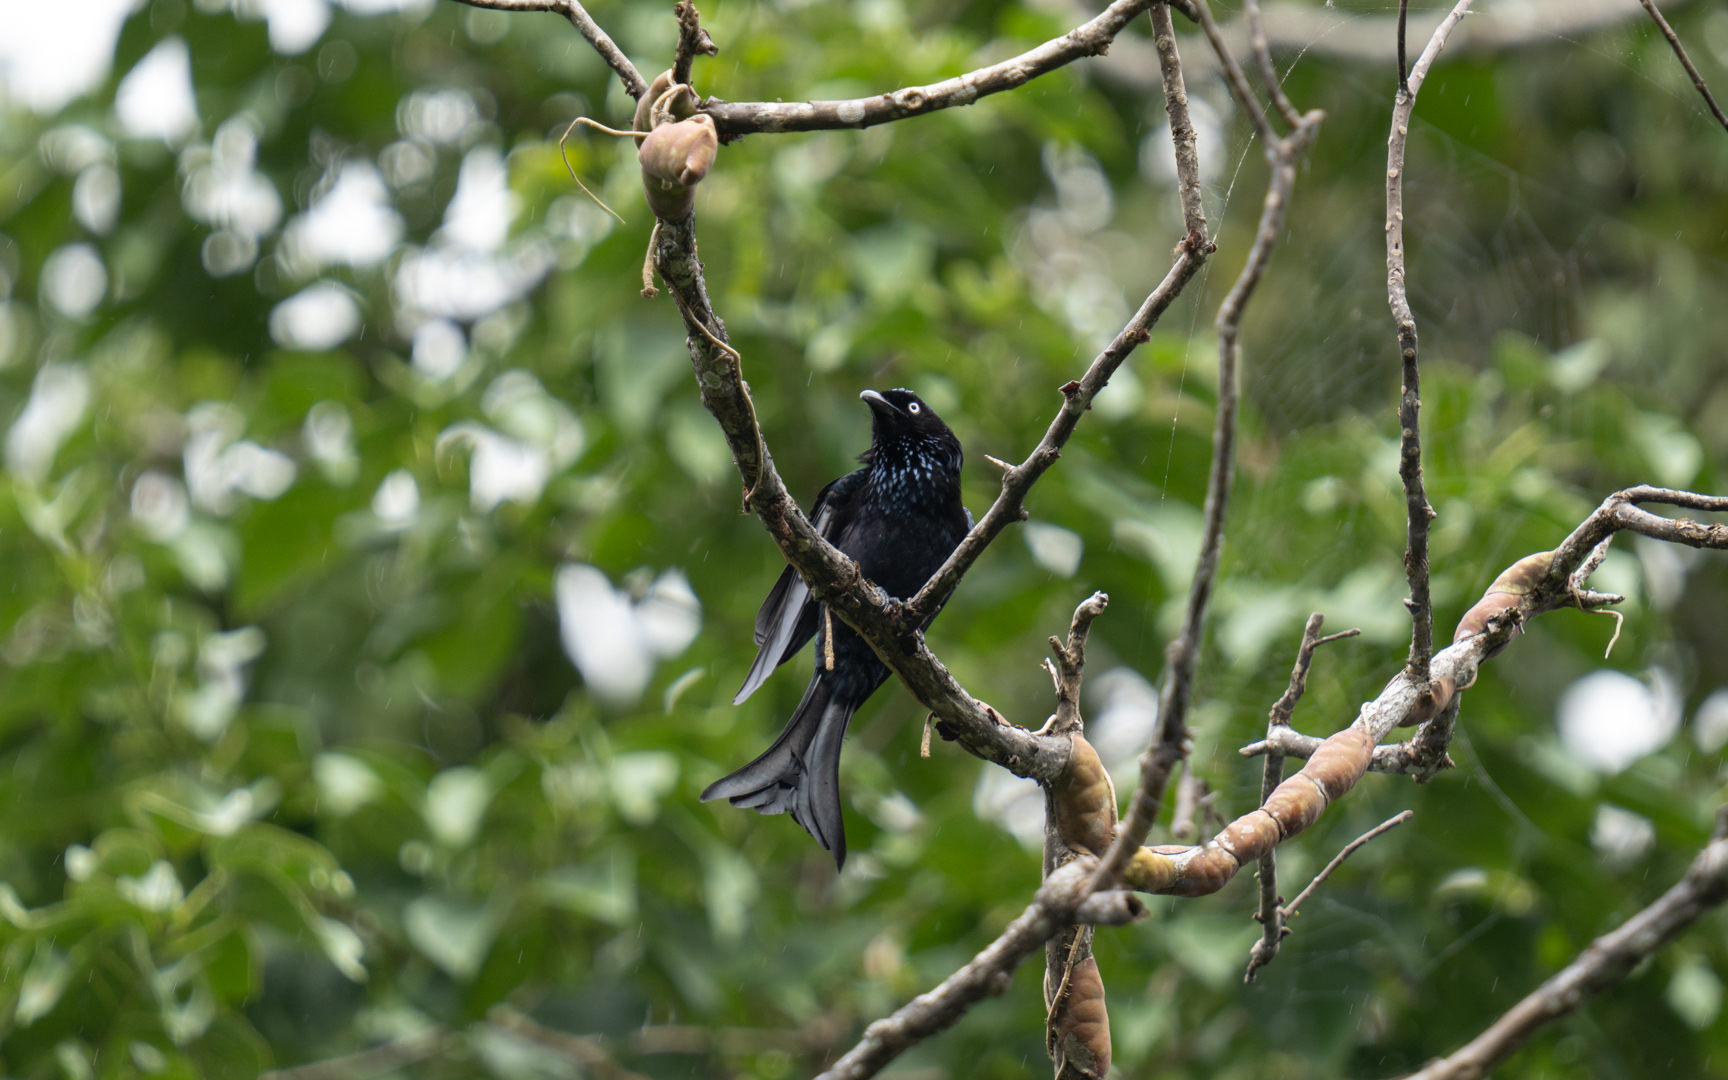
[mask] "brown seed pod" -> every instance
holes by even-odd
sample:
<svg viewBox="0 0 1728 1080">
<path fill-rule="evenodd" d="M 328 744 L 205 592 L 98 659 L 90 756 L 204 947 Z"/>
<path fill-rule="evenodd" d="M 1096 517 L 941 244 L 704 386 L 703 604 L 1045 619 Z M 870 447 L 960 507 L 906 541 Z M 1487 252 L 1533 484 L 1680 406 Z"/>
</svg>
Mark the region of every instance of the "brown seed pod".
<svg viewBox="0 0 1728 1080">
<path fill-rule="evenodd" d="M 672 72 L 669 70 L 657 76 L 648 89 L 637 102 L 632 127 L 637 132 L 636 141 L 639 147 L 653 127 L 652 112 L 655 102 L 673 85 Z"/>
<path fill-rule="evenodd" d="M 1058 1003 L 1049 1034 L 1053 1060 L 1084 1076 L 1101 1079 L 1108 1073 L 1112 1050 L 1104 988 L 1095 958 L 1089 955 L 1073 966 L 1063 1000 Z"/>
<path fill-rule="evenodd" d="M 1402 727 L 1411 727 L 1425 722 L 1440 714 L 1448 706 L 1457 688 L 1456 680 L 1449 675 L 1430 681 L 1430 697 L 1426 703 L 1419 701 L 1417 707 L 1398 725 Z"/>
<path fill-rule="evenodd" d="M 695 185 L 705 177 L 712 166 L 717 152 L 718 136 L 712 119 L 703 113 L 688 119 L 660 125 L 650 132 L 638 150 L 647 201 L 659 219 L 675 222 L 687 216 L 693 206 Z"/>
<path fill-rule="evenodd" d="M 1326 801 L 1318 787 L 1306 777 L 1299 774 L 1282 781 L 1264 805 L 1264 810 L 1277 821 L 1284 838 L 1292 837 L 1309 827 L 1320 817 L 1326 806 Z"/>
<path fill-rule="evenodd" d="M 1160 891 L 1168 894 L 1183 897 L 1193 897 L 1211 894 L 1219 890 L 1233 878 L 1242 864 L 1227 849 L 1210 842 L 1198 850 L 1182 869 L 1182 878 Z"/>
<path fill-rule="evenodd" d="M 1485 632 L 1487 623 L 1495 616 L 1515 606 L 1542 581 L 1551 567 L 1554 553 L 1550 551 L 1535 554 L 1519 560 L 1499 575 L 1485 593 L 1482 599 L 1467 612 L 1456 629 L 1453 641 L 1456 643 Z"/>
<path fill-rule="evenodd" d="M 1071 747 L 1065 771 L 1052 783 L 1050 789 L 1058 834 L 1069 848 L 1075 851 L 1101 856 L 1107 852 L 1113 840 L 1117 819 L 1117 802 L 1112 782 L 1096 751 L 1079 731 L 1071 734 Z"/>
<path fill-rule="evenodd" d="M 1280 827 L 1275 817 L 1264 809 L 1256 809 L 1232 822 L 1216 837 L 1216 843 L 1230 851 L 1241 864 L 1258 859 L 1277 846 L 1281 838 Z"/>
<path fill-rule="evenodd" d="M 1316 750 L 1300 773 L 1319 783 L 1326 793 L 1328 802 L 1337 800 L 1347 793 L 1365 773 L 1372 758 L 1373 744 L 1367 732 L 1360 728 L 1350 727 L 1336 733 L 1324 741 Z"/>
</svg>

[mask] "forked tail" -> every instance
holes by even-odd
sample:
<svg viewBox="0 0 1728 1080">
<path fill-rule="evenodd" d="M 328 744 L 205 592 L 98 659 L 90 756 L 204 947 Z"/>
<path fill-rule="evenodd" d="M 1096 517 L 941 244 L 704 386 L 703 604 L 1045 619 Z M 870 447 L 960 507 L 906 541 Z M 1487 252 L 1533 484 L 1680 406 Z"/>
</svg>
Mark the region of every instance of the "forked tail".
<svg viewBox="0 0 1728 1080">
<path fill-rule="evenodd" d="M 837 868 L 844 865 L 846 849 L 838 781 L 838 772 L 844 733 L 858 705 L 834 695 L 834 680 L 818 672 L 781 735 L 766 752 L 746 766 L 710 785 L 701 795 L 702 802 L 724 797 L 735 807 L 752 808 L 763 814 L 790 812 L 794 820 L 835 856 Z"/>
</svg>

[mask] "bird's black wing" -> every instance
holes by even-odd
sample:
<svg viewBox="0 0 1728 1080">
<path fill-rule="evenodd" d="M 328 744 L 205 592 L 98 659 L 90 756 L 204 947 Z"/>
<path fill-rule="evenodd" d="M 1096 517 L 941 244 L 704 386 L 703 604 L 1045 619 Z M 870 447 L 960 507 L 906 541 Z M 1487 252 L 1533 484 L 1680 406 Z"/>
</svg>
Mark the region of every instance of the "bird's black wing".
<svg viewBox="0 0 1728 1080">
<path fill-rule="evenodd" d="M 775 669 L 798 652 L 815 635 L 821 606 L 811 598 L 806 584 L 794 568 L 788 564 L 762 605 L 756 618 L 754 640 L 761 649 L 733 703 L 740 704 L 765 682 Z M 811 513 L 812 525 L 818 534 L 833 543 L 856 513 L 857 498 L 869 470 L 860 469 L 833 481 L 819 493 Z"/>
</svg>

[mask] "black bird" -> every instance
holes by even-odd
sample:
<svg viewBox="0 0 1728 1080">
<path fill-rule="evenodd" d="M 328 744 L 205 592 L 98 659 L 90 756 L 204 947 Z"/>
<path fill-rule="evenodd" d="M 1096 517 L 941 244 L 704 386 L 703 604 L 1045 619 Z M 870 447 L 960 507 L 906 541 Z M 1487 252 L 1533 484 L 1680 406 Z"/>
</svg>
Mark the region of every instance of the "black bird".
<svg viewBox="0 0 1728 1080">
<path fill-rule="evenodd" d="M 752 763 L 706 788 L 702 801 L 725 797 L 734 805 L 769 814 L 788 812 L 843 867 L 846 851 L 837 777 L 842 743 L 851 716 L 888 677 L 888 669 L 857 633 L 814 600 L 795 568 L 786 567 L 757 614 L 754 638 L 761 649 L 734 703 L 741 703 L 813 637 L 817 638 L 815 672 L 796 711 L 775 743 Z M 819 493 L 811 515 L 816 531 L 859 564 L 863 575 L 896 599 L 913 597 L 965 537 L 973 521 L 960 499 L 961 444 L 935 412 L 908 389 L 866 390 L 859 396 L 872 409 L 872 446 L 858 459 L 866 466 L 832 482 Z"/>
</svg>

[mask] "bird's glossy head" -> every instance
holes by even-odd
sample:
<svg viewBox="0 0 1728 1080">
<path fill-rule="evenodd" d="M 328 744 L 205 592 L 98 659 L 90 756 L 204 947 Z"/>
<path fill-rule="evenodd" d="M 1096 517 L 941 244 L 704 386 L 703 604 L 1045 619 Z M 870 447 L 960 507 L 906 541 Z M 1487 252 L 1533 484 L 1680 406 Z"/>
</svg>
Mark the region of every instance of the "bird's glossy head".
<svg viewBox="0 0 1728 1080">
<path fill-rule="evenodd" d="M 859 397 L 871 408 L 873 415 L 873 431 L 876 441 L 881 442 L 885 436 L 891 438 L 923 435 L 929 437 L 952 437 L 952 433 L 933 409 L 913 392 L 902 387 L 884 391 L 864 390 Z"/>
<path fill-rule="evenodd" d="M 909 389 L 897 388 L 884 391 L 864 390 L 859 397 L 872 409 L 872 448 L 859 459 L 866 462 L 915 459 L 941 463 L 944 469 L 958 473 L 962 460 L 960 443 L 948 427 L 930 406 Z"/>
</svg>

